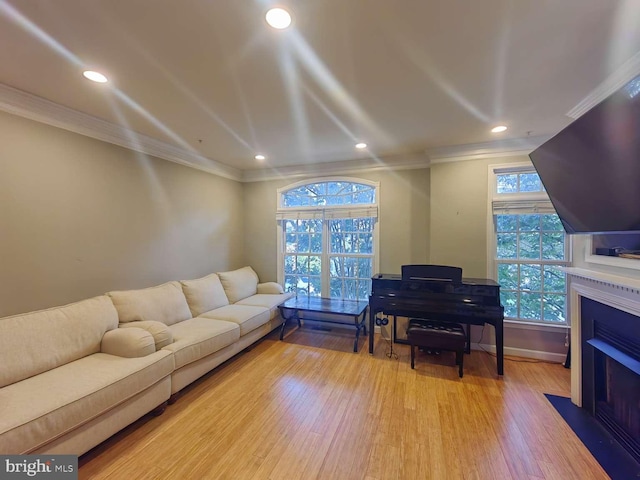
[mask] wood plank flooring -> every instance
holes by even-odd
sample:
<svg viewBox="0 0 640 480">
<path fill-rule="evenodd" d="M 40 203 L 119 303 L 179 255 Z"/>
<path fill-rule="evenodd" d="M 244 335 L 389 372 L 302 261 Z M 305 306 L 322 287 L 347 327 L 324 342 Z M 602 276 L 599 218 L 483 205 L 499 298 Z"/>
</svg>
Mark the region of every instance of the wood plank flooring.
<svg viewBox="0 0 640 480">
<path fill-rule="evenodd" d="M 239 480 L 354 479 L 375 480 L 403 479 L 605 479 L 609 477 L 542 394 L 570 395 L 570 372 L 561 365 L 506 357 L 504 377 L 497 377 L 495 357 L 479 350 L 465 356 L 464 378 L 458 379 L 453 353 L 444 352 L 439 356 L 416 355 L 416 369 L 411 371 L 408 346 L 394 344 L 399 359 L 386 357 L 390 344 L 376 335 L 376 353 L 372 356 L 367 353 L 367 336 L 360 339 L 359 353 L 353 353 L 353 333 L 345 331 L 320 332 L 306 327 L 289 332 L 283 341 L 279 341 L 276 332 L 193 384 L 159 417 L 146 416 L 80 458 L 79 479 L 228 479 Z"/>
</svg>

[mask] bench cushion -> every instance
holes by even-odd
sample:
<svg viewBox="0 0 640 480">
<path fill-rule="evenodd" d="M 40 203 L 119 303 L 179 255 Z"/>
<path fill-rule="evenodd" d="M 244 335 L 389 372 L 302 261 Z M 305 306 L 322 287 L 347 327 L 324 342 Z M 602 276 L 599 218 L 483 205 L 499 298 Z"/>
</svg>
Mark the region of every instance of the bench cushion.
<svg viewBox="0 0 640 480">
<path fill-rule="evenodd" d="M 407 331 L 407 339 L 410 344 L 418 346 L 436 349 L 451 350 L 463 350 L 466 344 L 466 335 L 463 328 L 460 324 L 449 322 L 442 322 L 431 320 L 415 319 L 411 319 Z"/>
</svg>

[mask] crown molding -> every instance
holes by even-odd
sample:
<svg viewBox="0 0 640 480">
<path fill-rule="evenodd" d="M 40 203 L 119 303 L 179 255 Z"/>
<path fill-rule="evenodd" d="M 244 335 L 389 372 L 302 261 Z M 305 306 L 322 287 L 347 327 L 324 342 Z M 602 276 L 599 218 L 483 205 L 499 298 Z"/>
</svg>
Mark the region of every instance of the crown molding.
<svg viewBox="0 0 640 480">
<path fill-rule="evenodd" d="M 471 160 L 527 155 L 536 148 L 551 138 L 551 135 L 542 135 L 488 142 L 442 147 L 427 150 L 422 153 L 377 157 L 371 157 L 364 159 L 350 160 L 275 168 L 269 168 L 258 170 L 248 170 L 243 172 L 242 182 L 266 181 L 280 179 L 341 174 L 350 174 L 366 171 L 399 170 L 427 168 L 434 164 Z"/>
<path fill-rule="evenodd" d="M 536 148 L 551 138 L 551 135 L 540 135 L 527 137 L 502 140 L 490 142 L 477 143 L 442 147 L 430 149 L 425 152 L 429 159 L 431 164 L 435 164 L 459 161 L 474 160 L 512 156 L 527 155 Z"/>
<path fill-rule="evenodd" d="M 225 165 L 197 153 L 133 131 L 124 127 L 72 109 L 0 83 L 0 110 L 69 131 L 209 173 L 240 182 L 253 182 L 316 176 L 350 174 L 362 172 L 427 168 L 434 164 L 448 162 L 521 155 L 526 155 L 551 136 L 541 136 L 436 148 L 424 152 L 377 157 L 373 156 L 356 159 L 281 167 L 264 168 L 257 170 L 242 170 Z"/>
<path fill-rule="evenodd" d="M 571 118 L 576 119 L 601 102 L 634 78 L 640 74 L 640 52 L 638 52 L 613 73 L 603 82 L 593 90 L 580 102 L 565 115 Z"/>
<path fill-rule="evenodd" d="M 423 154 L 409 154 L 348 160 L 300 165 L 276 168 L 267 168 L 259 170 L 244 170 L 242 181 L 247 182 L 267 181 L 288 178 L 286 179 L 314 176 L 320 176 L 350 174 L 365 172 L 391 170 L 401 170 L 427 168 L 431 165 L 428 158 Z"/>
<path fill-rule="evenodd" d="M 69 131 L 123 147 L 132 150 L 237 181 L 241 180 L 242 172 L 238 169 L 221 164 L 196 152 L 178 147 L 107 121 L 61 105 L 0 83 L 0 110 Z"/>
</svg>

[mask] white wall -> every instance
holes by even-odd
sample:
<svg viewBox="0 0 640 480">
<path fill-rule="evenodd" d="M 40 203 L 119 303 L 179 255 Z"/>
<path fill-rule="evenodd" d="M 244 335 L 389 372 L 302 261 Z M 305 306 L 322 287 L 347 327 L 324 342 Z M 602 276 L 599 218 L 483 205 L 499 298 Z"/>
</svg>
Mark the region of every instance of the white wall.
<svg viewBox="0 0 640 480">
<path fill-rule="evenodd" d="M 242 186 L 238 183 L 43 124 L 0 112 L 0 316 L 64 304 L 117 289 L 141 288 L 176 279 L 193 278 L 217 271 L 243 266 Z"/>
</svg>

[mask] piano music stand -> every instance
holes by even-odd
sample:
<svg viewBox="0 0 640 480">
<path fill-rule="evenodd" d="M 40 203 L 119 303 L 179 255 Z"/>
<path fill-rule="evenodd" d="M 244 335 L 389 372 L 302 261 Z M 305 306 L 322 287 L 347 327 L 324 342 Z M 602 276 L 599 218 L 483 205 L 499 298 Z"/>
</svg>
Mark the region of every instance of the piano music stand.
<svg viewBox="0 0 640 480">
<path fill-rule="evenodd" d="M 401 268 L 401 272 L 402 280 L 425 280 L 448 281 L 454 283 L 460 283 L 462 279 L 462 268 L 453 266 L 435 265 L 403 265 Z"/>
</svg>

